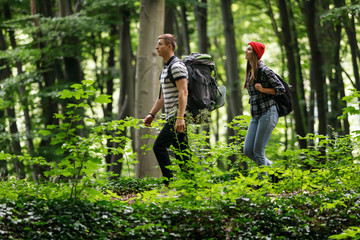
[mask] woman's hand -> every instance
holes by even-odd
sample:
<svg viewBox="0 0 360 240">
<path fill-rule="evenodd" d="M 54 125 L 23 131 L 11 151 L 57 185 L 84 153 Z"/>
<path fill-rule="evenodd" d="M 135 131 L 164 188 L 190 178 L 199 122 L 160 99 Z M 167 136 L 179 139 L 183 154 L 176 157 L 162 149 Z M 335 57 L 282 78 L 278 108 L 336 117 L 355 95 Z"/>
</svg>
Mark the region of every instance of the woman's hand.
<svg viewBox="0 0 360 240">
<path fill-rule="evenodd" d="M 274 88 L 263 88 L 261 84 L 260 83 L 256 83 L 255 85 L 255 89 L 262 93 L 272 95 L 276 95 L 276 92 Z"/>
<path fill-rule="evenodd" d="M 261 84 L 260 83 L 256 83 L 255 85 L 255 89 L 259 91 L 260 92 L 264 91 L 263 90 L 263 88 Z"/>
</svg>

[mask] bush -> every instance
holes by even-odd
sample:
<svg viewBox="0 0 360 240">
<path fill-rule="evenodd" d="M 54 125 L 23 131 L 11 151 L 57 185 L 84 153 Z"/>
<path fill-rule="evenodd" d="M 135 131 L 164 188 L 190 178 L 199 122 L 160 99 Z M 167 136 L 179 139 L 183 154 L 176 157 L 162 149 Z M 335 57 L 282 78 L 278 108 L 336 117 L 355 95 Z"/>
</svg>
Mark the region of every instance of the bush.
<svg viewBox="0 0 360 240">
<path fill-rule="evenodd" d="M 16 201 L 1 199 L 0 204 L 0 229 L 3 239 L 237 239 L 241 238 L 250 239 L 266 238 L 325 239 L 332 235 L 337 234 L 352 226 L 360 226 L 360 195 L 349 192 L 346 199 L 341 198 L 342 194 L 333 192 L 325 195 L 315 194 L 275 197 L 263 197 L 255 201 L 245 195 L 238 198 L 235 202 L 222 201 L 203 207 L 193 201 L 193 207 L 185 207 L 181 201 L 169 201 L 162 203 L 149 203 L 142 201 L 137 201 L 133 204 L 129 204 L 118 201 L 104 201 L 92 202 L 87 200 L 67 199 L 57 199 L 47 200 L 30 197 L 19 197 Z M 337 202 L 334 207 L 324 208 L 323 202 Z"/>
</svg>

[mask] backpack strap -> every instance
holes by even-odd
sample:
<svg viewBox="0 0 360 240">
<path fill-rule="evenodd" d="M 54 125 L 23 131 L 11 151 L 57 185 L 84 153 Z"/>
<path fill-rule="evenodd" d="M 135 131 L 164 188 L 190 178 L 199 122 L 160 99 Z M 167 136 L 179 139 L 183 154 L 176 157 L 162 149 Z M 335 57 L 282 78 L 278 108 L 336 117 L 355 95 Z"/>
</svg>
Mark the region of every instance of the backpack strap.
<svg viewBox="0 0 360 240">
<path fill-rule="evenodd" d="M 257 83 L 261 83 L 262 69 L 264 67 L 259 67 L 258 70 L 257 76 L 254 83 L 256 84 Z"/>
<path fill-rule="evenodd" d="M 176 86 L 176 84 L 173 76 L 171 71 L 173 64 L 177 63 L 175 62 L 179 62 L 181 61 L 177 58 L 176 58 L 169 64 L 168 68 L 168 72 L 167 76 L 174 85 Z"/>
</svg>

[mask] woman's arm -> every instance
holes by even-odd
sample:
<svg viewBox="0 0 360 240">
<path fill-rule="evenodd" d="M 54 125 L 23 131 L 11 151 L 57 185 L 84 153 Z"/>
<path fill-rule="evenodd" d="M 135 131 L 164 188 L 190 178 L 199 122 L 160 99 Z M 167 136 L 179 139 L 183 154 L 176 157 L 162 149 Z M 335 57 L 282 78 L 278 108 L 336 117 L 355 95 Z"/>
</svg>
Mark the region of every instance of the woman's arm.
<svg viewBox="0 0 360 240">
<path fill-rule="evenodd" d="M 260 91 L 262 93 L 272 95 L 276 95 L 276 92 L 274 88 L 263 88 L 261 84 L 262 83 L 256 83 L 255 86 L 256 90 Z"/>
</svg>

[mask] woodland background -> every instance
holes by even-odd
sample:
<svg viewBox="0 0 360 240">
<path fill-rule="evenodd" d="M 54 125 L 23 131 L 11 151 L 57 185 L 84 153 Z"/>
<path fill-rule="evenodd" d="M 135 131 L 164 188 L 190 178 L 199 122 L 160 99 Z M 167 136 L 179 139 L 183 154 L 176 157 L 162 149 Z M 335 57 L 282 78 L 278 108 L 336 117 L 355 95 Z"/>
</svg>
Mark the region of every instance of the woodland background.
<svg viewBox="0 0 360 240">
<path fill-rule="evenodd" d="M 334 137 L 349 134 L 351 130 L 358 129 L 359 116 L 349 120 L 348 116 L 339 119 L 347 105 L 343 98 L 354 90 L 360 91 L 360 78 L 359 71 L 360 53 L 358 43 L 359 2 L 355 0 L 311 1 L 307 0 L 287 1 L 283 0 L 229 1 L 202 0 L 160 1 L 74 1 L 69 0 L 25 1 L 11 1 L 1 0 L 1 29 L 0 33 L 1 63 L 0 73 L 1 85 L 1 108 L 0 112 L 1 150 L 5 153 L 21 154 L 25 152 L 32 156 L 43 156 L 49 161 L 58 161 L 61 157 L 55 152 L 56 146 L 50 144 L 50 136 L 42 136 L 39 131 L 62 121 L 54 115 L 65 113 L 66 105 L 69 101 L 59 98 L 58 93 L 74 84 L 80 84 L 82 80 L 92 80 L 96 96 L 106 94 L 112 100 L 97 106 L 89 99 L 89 108 L 81 114 L 94 117 L 96 124 L 103 122 L 131 117 L 142 119 L 151 107 L 158 93 L 158 76 L 162 60 L 156 56 L 155 47 L 157 36 L 164 32 L 174 33 L 178 41 L 177 55 L 182 56 L 194 52 L 210 53 L 216 61 L 218 84 L 227 86 L 227 106 L 213 113 L 210 126 L 211 142 L 227 141 L 236 134 L 234 129 L 226 127 L 236 116 L 249 115 L 249 106 L 246 92 L 242 89 L 245 65 L 244 51 L 249 41 L 261 41 L 267 46 L 263 59 L 266 64 L 285 78 L 292 87 L 294 106 L 293 114 L 280 121 L 279 132 L 273 139 L 284 143 L 282 149 L 305 149 L 312 144 L 303 139 L 308 134 L 317 134 Z M 13 159 L 12 163 L 0 160 L 1 178 L 16 173 L 20 179 L 31 173 L 33 179 L 38 180 L 41 169 L 31 169 L 20 161 Z M 136 167 L 136 177 L 159 176 L 159 170 L 154 168 L 156 161 L 149 151 Z M 145 143 L 150 144 L 149 140 L 139 140 L 139 136 L 133 132 L 133 149 L 141 156 L 141 146 Z M 117 163 L 121 156 L 109 153 L 105 158 L 106 163 Z M 122 163 L 107 168 L 121 175 Z M 84 128 L 78 133 L 85 135 L 93 125 L 84 123 Z M 106 145 L 114 146 L 109 139 Z"/>
<path fill-rule="evenodd" d="M 360 168 L 359 161 L 360 131 L 359 126 L 360 70 L 359 32 L 360 6 L 359 0 L 169 0 L 0 0 L 0 238 L 9 239 L 283 239 L 360 239 Z M 226 106 L 211 112 L 210 124 L 187 124 L 192 155 L 188 172 L 181 172 L 177 163 L 170 167 L 177 173 L 169 188 L 164 188 L 159 168 L 151 150 L 152 142 L 163 125 L 164 117 L 158 114 L 152 128 L 145 128 L 141 122 L 158 96 L 161 61 L 155 50 L 157 39 L 161 33 L 174 33 L 177 38 L 176 56 L 197 52 L 212 54 L 216 63 L 218 84 L 227 87 Z M 246 64 L 244 51 L 250 41 L 260 41 L 267 46 L 262 60 L 292 86 L 294 112 L 280 120 L 267 147 L 267 157 L 274 162 L 272 167 L 259 168 L 242 154 L 243 142 L 250 119 L 247 92 L 242 88 Z"/>
</svg>

